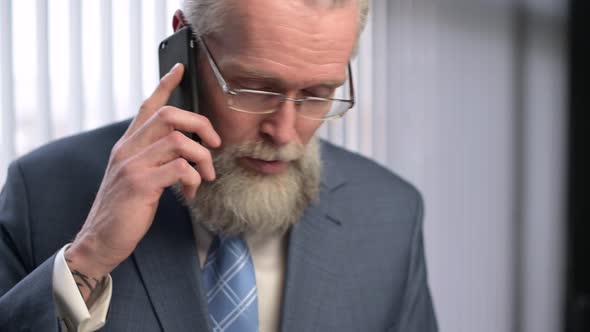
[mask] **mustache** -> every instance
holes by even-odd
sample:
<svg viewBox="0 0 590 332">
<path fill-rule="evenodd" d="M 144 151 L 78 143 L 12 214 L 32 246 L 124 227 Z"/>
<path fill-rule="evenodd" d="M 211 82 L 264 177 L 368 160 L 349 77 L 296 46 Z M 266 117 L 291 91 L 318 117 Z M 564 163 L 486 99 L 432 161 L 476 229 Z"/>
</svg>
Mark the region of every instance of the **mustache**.
<svg viewBox="0 0 590 332">
<path fill-rule="evenodd" d="M 277 146 L 264 141 L 250 141 L 238 144 L 237 144 L 223 148 L 223 154 L 228 154 L 236 158 L 247 157 L 267 161 L 283 161 L 288 162 L 297 160 L 302 158 L 305 152 L 305 148 L 303 144 L 292 142 L 282 146 Z"/>
</svg>

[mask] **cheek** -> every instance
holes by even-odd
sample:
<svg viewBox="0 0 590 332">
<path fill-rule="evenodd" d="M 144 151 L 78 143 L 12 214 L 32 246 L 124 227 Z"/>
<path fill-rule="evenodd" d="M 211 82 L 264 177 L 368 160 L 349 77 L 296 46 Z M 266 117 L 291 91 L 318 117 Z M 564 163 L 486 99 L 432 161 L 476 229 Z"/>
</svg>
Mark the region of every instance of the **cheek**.
<svg viewBox="0 0 590 332">
<path fill-rule="evenodd" d="M 216 130 L 221 137 L 223 145 L 230 145 L 258 139 L 259 118 L 250 114 L 241 113 L 221 108 L 216 108 L 213 117 L 212 122 Z"/>
<path fill-rule="evenodd" d="M 229 145 L 257 139 L 257 135 L 259 123 L 257 117 L 249 114 L 241 113 L 229 110 L 226 104 L 225 95 L 221 94 L 212 93 L 202 98 L 201 109 L 201 114 L 207 117 L 211 122 L 214 128 L 221 138 L 223 145 Z"/>
<path fill-rule="evenodd" d="M 259 125 L 257 117 L 247 114 L 237 112 L 227 109 L 227 103 L 226 96 L 222 91 L 212 74 L 205 66 L 200 87 L 200 113 L 208 118 L 216 131 L 221 137 L 223 145 L 230 145 L 256 139 L 258 125 Z"/>
<path fill-rule="evenodd" d="M 319 128 L 323 123 L 323 122 L 301 118 L 298 119 L 297 128 L 298 135 L 302 144 L 307 144 L 311 139 Z"/>
</svg>

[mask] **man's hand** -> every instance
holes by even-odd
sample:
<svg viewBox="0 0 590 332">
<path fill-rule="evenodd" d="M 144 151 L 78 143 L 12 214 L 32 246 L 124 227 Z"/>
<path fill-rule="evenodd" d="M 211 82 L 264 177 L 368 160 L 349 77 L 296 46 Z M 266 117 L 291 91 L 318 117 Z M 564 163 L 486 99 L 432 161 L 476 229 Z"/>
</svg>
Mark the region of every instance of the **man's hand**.
<svg viewBox="0 0 590 332">
<path fill-rule="evenodd" d="M 218 147 L 222 142 L 206 117 L 169 106 L 164 106 L 175 88 L 180 83 L 184 69 L 182 65 L 176 65 L 168 74 L 163 77 L 155 91 L 143 104 L 139 112 L 125 133 L 112 149 L 106 171 L 95 200 L 88 216 L 81 230 L 65 254 L 66 259 L 85 301 L 89 303 L 92 291 L 102 279 L 130 255 L 151 226 L 161 195 L 166 188 L 179 182 L 183 187 L 183 193 L 189 198 L 193 198 L 202 180 L 211 181 L 215 179 L 215 172 L 209 150 L 183 134 L 179 131 L 195 133 L 199 136 L 204 144 L 210 147 Z M 188 162 L 194 162 L 196 166 L 192 167 Z"/>
</svg>

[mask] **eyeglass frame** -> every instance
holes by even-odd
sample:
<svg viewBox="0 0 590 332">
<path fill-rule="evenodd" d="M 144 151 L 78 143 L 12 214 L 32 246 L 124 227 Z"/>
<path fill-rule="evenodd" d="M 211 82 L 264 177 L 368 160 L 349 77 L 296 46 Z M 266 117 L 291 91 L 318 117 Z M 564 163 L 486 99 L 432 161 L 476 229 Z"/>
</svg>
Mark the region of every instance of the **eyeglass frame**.
<svg viewBox="0 0 590 332">
<path fill-rule="evenodd" d="M 345 114 L 353 108 L 355 104 L 354 84 L 350 60 L 347 67 L 348 71 L 349 89 L 350 99 L 327 98 L 311 96 L 307 96 L 300 98 L 292 98 L 282 93 L 262 90 L 231 88 L 229 84 L 224 78 L 205 40 L 200 36 L 196 36 L 196 38 L 203 47 L 207 56 L 211 68 L 222 91 L 227 95 L 234 96 L 240 93 L 251 93 L 263 95 L 270 95 L 282 98 L 280 99 L 279 105 L 287 101 L 291 101 L 296 104 L 301 105 L 308 100 L 323 101 L 329 102 L 333 101 L 344 102 L 348 102 L 349 106 L 346 110 L 339 114 L 333 115 L 326 118 L 316 118 L 307 116 L 297 112 L 299 116 L 312 120 L 325 121 L 333 120 L 342 118 Z M 261 112 L 233 110 L 250 114 L 270 114 L 275 113 L 278 109 L 278 107 L 269 111 Z"/>
</svg>

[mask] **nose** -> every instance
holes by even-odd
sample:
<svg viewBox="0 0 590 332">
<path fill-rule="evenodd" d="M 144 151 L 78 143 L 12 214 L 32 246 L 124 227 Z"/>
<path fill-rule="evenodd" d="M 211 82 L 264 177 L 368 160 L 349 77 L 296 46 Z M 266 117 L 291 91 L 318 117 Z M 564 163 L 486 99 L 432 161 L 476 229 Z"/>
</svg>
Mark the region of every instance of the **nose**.
<svg viewBox="0 0 590 332">
<path fill-rule="evenodd" d="M 263 137 L 268 140 L 277 145 L 285 145 L 298 139 L 298 133 L 297 135 L 296 125 L 298 117 L 295 103 L 291 101 L 284 101 L 274 113 L 272 113 L 265 118 L 260 125 L 260 131 Z"/>
</svg>

